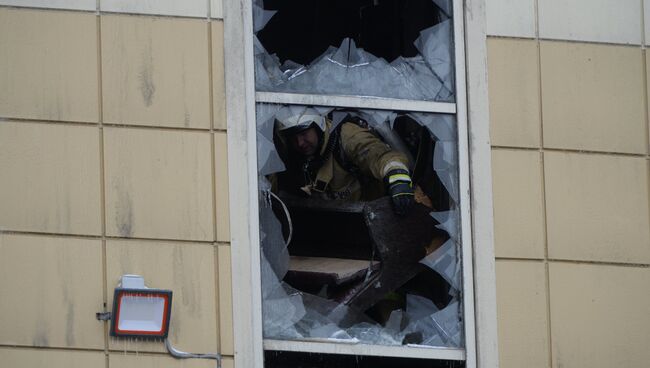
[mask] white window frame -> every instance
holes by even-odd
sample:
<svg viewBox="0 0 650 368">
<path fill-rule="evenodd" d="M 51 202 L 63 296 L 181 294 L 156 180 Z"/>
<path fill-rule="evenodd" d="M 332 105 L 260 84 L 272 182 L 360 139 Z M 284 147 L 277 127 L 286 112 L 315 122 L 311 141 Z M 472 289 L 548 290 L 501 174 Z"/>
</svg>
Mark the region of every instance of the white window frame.
<svg viewBox="0 0 650 368">
<path fill-rule="evenodd" d="M 484 0 L 453 0 L 454 12 L 456 103 L 448 103 L 348 96 L 333 96 L 255 92 L 251 0 L 225 0 L 224 5 L 224 34 L 230 199 L 234 342 L 236 367 L 263 367 L 263 349 L 365 355 L 464 360 L 467 367 L 497 367 L 496 300 L 492 230 L 492 200 L 489 131 L 486 74 L 485 15 Z M 400 346 L 391 347 L 365 344 L 345 344 L 326 342 L 271 340 L 262 340 L 262 313 L 259 234 L 255 106 L 257 102 L 334 106 L 444 113 L 455 114 L 458 128 L 459 172 L 463 277 L 463 291 L 465 349 Z"/>
</svg>

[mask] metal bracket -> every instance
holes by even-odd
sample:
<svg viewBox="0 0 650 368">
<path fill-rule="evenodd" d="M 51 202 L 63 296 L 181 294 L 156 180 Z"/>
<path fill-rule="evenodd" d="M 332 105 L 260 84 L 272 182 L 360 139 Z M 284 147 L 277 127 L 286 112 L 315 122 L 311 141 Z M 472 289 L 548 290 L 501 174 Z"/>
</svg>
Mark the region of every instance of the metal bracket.
<svg viewBox="0 0 650 368">
<path fill-rule="evenodd" d="M 97 312 L 96 315 L 96 319 L 102 321 L 107 321 L 111 320 L 112 316 L 112 313 L 110 312 Z"/>
</svg>

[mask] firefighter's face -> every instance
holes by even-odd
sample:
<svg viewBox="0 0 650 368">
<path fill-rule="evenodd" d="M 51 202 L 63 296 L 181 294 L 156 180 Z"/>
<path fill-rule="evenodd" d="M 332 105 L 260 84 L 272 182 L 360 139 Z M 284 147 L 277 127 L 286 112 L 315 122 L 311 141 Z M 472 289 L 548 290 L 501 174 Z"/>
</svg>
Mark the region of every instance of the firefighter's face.
<svg viewBox="0 0 650 368">
<path fill-rule="evenodd" d="M 316 155 L 319 144 L 318 140 L 319 140 L 318 134 L 315 126 L 295 134 L 289 139 L 293 149 L 299 153 L 304 156 L 311 156 Z"/>
</svg>

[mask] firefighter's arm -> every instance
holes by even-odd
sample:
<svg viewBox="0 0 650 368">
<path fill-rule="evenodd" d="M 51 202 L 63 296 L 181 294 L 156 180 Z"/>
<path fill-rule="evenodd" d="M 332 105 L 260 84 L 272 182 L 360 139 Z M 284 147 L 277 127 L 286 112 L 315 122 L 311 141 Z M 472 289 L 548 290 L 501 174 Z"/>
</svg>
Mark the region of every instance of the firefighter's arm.
<svg viewBox="0 0 650 368">
<path fill-rule="evenodd" d="M 414 204 L 414 191 L 407 165 L 407 159 L 405 155 L 391 148 L 367 130 L 352 124 L 344 124 L 341 128 L 341 144 L 346 158 L 350 160 L 366 175 L 372 176 L 385 182 L 388 193 L 391 197 L 395 213 L 399 215 L 406 215 Z"/>
<path fill-rule="evenodd" d="M 390 171 L 398 169 L 404 170 L 408 172 L 408 160 L 404 154 L 391 148 L 368 130 L 360 127 L 352 123 L 344 123 L 341 127 L 341 147 L 346 158 L 362 171 L 364 175 L 370 176 L 382 181 Z"/>
</svg>

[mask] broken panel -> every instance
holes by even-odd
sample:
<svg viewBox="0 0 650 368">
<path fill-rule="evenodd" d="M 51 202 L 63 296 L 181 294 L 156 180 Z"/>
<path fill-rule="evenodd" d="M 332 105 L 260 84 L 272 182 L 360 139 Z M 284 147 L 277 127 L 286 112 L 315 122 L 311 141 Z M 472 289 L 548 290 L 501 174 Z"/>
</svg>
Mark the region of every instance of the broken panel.
<svg viewBox="0 0 650 368">
<path fill-rule="evenodd" d="M 264 338 L 392 345 L 419 345 L 443 347 L 463 347 L 460 232 L 458 177 L 457 129 L 454 116 L 396 111 L 332 108 L 272 104 L 257 104 L 259 196 L 264 332 Z M 398 154 L 406 160 L 415 188 L 415 204 L 407 215 L 397 214 L 382 182 L 361 168 L 348 165 L 347 160 L 355 162 L 355 158 L 340 156 L 340 147 L 359 137 L 381 147 L 388 154 Z M 332 195 L 326 190 L 298 185 L 290 179 L 305 174 L 307 160 L 318 172 L 332 164 L 333 178 L 352 175 L 361 185 L 361 197 Z M 292 119 L 316 134 L 318 147 L 310 155 L 301 154 L 299 143 L 290 143 L 280 130 L 281 122 Z M 354 136 L 341 135 L 344 128 L 356 132 Z M 360 155 L 372 154 L 361 150 Z"/>
<path fill-rule="evenodd" d="M 298 2 L 285 0 L 253 0 L 256 91 L 349 95 L 447 102 L 455 102 L 454 75 L 452 5 L 450 0 L 307 0 Z"/>
</svg>

